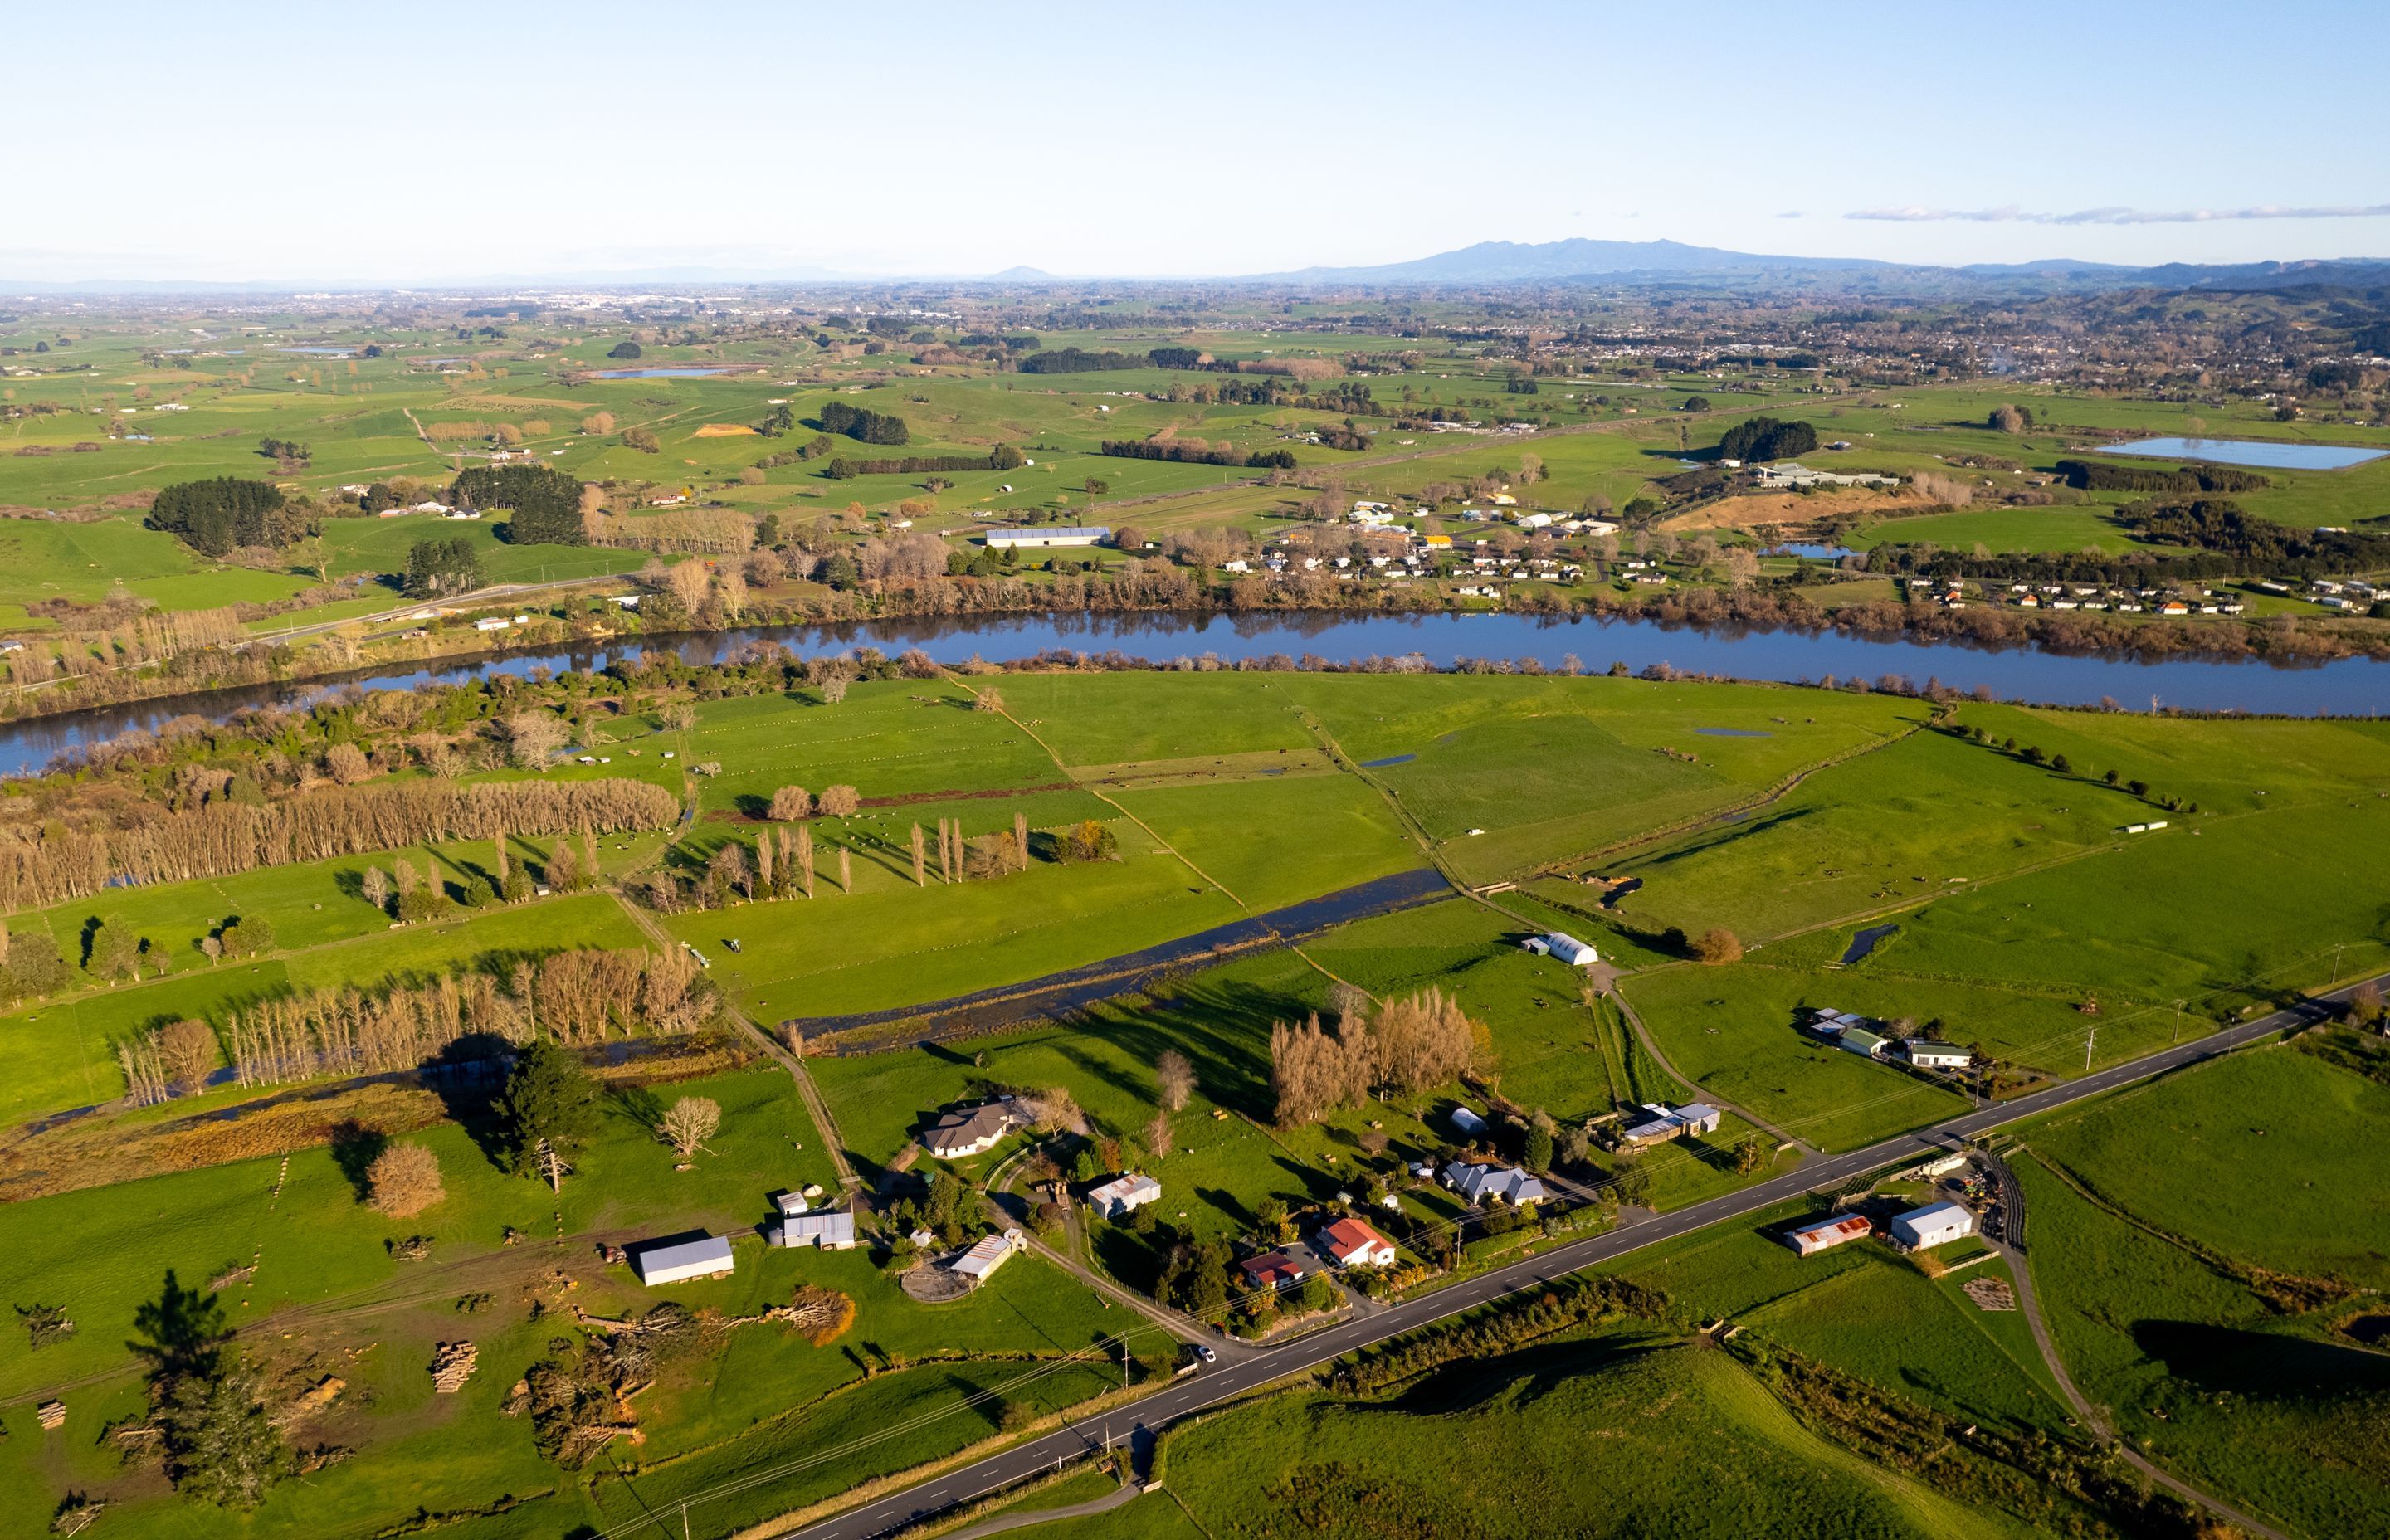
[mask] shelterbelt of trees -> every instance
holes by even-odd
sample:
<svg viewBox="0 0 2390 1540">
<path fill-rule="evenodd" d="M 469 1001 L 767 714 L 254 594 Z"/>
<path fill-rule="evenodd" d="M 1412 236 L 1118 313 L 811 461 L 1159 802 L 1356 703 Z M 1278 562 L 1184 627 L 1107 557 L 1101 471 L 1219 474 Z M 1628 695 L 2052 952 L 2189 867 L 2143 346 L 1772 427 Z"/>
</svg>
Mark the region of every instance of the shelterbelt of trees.
<svg viewBox="0 0 2390 1540">
<path fill-rule="evenodd" d="M 649 783 L 623 778 L 566 782 L 529 781 L 462 785 L 432 779 L 378 788 L 331 786 L 256 803 L 217 797 L 178 813 L 141 802 L 125 802 L 113 827 L 71 828 L 54 820 L 35 826 L 0 828 L 0 913 L 92 896 L 108 886 L 205 879 L 433 841 L 530 834 L 651 829 L 669 826 L 678 815 L 678 802 L 671 792 Z"/>
</svg>

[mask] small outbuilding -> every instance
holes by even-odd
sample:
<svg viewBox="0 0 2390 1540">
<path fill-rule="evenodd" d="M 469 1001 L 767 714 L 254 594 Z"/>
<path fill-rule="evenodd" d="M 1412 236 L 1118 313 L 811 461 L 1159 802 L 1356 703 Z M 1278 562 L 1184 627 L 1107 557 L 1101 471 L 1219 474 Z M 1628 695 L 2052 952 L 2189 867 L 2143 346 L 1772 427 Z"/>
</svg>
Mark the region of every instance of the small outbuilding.
<svg viewBox="0 0 2390 1540">
<path fill-rule="evenodd" d="M 666 1238 L 627 1247 L 629 1264 L 644 1286 L 650 1288 L 694 1279 L 726 1276 L 734 1271 L 735 1264 L 731 1243 L 727 1238 L 701 1233 Z"/>
<path fill-rule="evenodd" d="M 1449 1121 L 1456 1131 L 1466 1136 L 1473 1136 L 1484 1131 L 1486 1125 L 1483 1117 L 1465 1105 L 1457 1106 L 1450 1114 Z"/>
<path fill-rule="evenodd" d="M 1845 1051 L 1868 1058 L 1880 1059 L 1884 1057 L 1889 1041 L 1881 1035 L 1859 1027 L 1848 1026 L 1835 1039 L 1836 1046 Z"/>
<path fill-rule="evenodd" d="M 1019 1229 L 1009 1229 L 1000 1235 L 991 1235 L 983 1238 L 947 1264 L 951 1271 L 978 1282 L 983 1282 L 1026 1244 L 1022 1233 Z"/>
<path fill-rule="evenodd" d="M 1903 1246 L 1914 1250 L 1929 1249 L 1975 1233 L 1974 1215 L 1959 1203 L 1944 1201 L 1919 1208 L 1896 1216 L 1890 1224 L 1891 1236 Z"/>
<path fill-rule="evenodd" d="M 782 1248 L 815 1247 L 826 1251 L 844 1251 L 857 1245 L 854 1214 L 845 1210 L 827 1210 L 819 1212 L 790 1214 L 768 1223 L 766 1232 L 771 1244 Z"/>
<path fill-rule="evenodd" d="M 1159 1200 L 1163 1193 L 1161 1183 L 1146 1174 L 1124 1174 L 1091 1189 L 1086 1196 L 1087 1203 L 1106 1219 L 1116 1221 L 1125 1218 L 1137 1208 Z"/>
<path fill-rule="evenodd" d="M 1110 538 L 1111 531 L 1106 526 L 1086 527 L 1021 528 L 990 530 L 984 536 L 984 544 L 991 549 L 1067 546 L 1094 546 Z"/>
<path fill-rule="evenodd" d="M 1872 1223 L 1863 1215 L 1847 1214 L 1782 1231 L 1781 1239 L 1802 1256 L 1809 1256 L 1872 1234 Z"/>
<path fill-rule="evenodd" d="M 1598 952 L 1592 945 L 1564 933 L 1551 932 L 1530 937 L 1521 944 L 1530 952 L 1549 956 L 1574 967 L 1592 967 L 1600 961 Z"/>
</svg>

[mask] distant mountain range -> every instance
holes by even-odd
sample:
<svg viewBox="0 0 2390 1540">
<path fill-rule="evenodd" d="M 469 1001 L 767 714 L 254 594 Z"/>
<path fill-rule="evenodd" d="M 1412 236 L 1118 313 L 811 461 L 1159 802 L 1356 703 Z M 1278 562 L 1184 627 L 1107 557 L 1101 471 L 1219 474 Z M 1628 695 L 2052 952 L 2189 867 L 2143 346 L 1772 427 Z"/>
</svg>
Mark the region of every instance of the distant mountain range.
<svg viewBox="0 0 2390 1540">
<path fill-rule="evenodd" d="M 2207 265 L 2178 263 L 2142 267 L 2058 258 L 2035 262 L 1938 267 L 1867 259 L 1755 254 L 1663 240 L 1638 242 L 1571 238 L 1537 244 L 1489 241 L 1411 261 L 1367 266 L 1317 267 L 1257 276 L 1247 281 L 1313 285 L 1436 285 L 1491 286 L 1597 281 L 1879 276 L 1888 279 L 1953 277 L 1986 281 L 2097 288 L 2128 287 L 2271 289 L 2322 284 L 2369 287 L 2390 283 L 2390 259 L 2341 259 Z"/>
<path fill-rule="evenodd" d="M 1214 279 L 1208 281 L 1314 287 L 1487 287 L 1651 281 L 1881 284 L 1892 288 L 1979 284 L 2033 290 L 2131 288 L 2267 289 L 2328 285 L 2359 289 L 2390 286 L 2390 258 L 2332 259 L 2225 264 L 2119 265 L 2067 258 L 1945 267 L 1868 259 L 1757 254 L 1665 240 L 1625 241 L 1569 238 L 1543 243 L 1488 241 L 1409 261 L 1370 265 L 1324 266 Z M 68 282 L 0 279 L 0 294 L 193 295 L 212 293 L 384 292 L 402 288 L 469 292 L 508 289 L 860 287 L 893 283 L 977 283 L 1025 287 L 1094 280 L 1060 277 L 1034 266 L 1017 265 L 991 274 L 862 275 L 795 264 L 749 267 L 675 265 L 578 274 L 499 275 L 413 285 L 345 281 L 91 279 Z M 1145 279 L 1157 283 L 1197 281 L 1189 277 Z"/>
</svg>

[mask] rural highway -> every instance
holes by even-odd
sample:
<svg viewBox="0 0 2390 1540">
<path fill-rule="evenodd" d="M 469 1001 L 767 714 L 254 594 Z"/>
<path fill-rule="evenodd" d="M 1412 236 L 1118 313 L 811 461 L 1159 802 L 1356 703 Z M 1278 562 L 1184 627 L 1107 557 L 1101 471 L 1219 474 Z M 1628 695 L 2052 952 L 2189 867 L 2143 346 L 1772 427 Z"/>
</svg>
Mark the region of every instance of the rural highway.
<svg viewBox="0 0 2390 1540">
<path fill-rule="evenodd" d="M 1758 1212 L 1886 1166 L 1943 1150 L 1976 1135 L 2233 1052 L 2262 1039 L 2325 1019 L 2362 981 L 2296 1007 L 2019 1097 L 1843 1154 L 1814 1157 L 1792 1173 L 1677 1211 L 1649 1216 L 1401 1303 L 1368 1310 L 1343 1323 L 1240 1359 L 1226 1360 L 1132 1403 L 923 1481 L 902 1492 L 790 1533 L 788 1540 L 865 1540 L 934 1517 L 1111 1443 L 1124 1445 L 1137 1429 L 1153 1432 L 1178 1419 L 1392 1338 L 1639 1250 Z"/>
</svg>

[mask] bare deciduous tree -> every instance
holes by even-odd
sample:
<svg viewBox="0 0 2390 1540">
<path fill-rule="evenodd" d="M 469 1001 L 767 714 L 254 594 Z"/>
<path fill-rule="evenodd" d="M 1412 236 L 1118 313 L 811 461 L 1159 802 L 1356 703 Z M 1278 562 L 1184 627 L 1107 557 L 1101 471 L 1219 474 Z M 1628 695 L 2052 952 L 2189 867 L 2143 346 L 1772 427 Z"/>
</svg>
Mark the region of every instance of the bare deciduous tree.
<svg viewBox="0 0 2390 1540">
<path fill-rule="evenodd" d="M 768 815 L 776 822 L 790 823 L 800 822 L 812 815 L 814 799 L 805 788 L 791 785 L 777 789 L 770 799 Z"/>
<path fill-rule="evenodd" d="M 550 712 L 536 710 L 508 716 L 503 723 L 509 756 L 519 767 L 546 771 L 553 755 L 566 744 L 567 729 L 561 719 Z"/>
<path fill-rule="evenodd" d="M 381 1213 L 395 1218 L 409 1217 L 443 1200 L 444 1186 L 436 1155 L 425 1146 L 411 1144 L 392 1144 L 376 1157 L 367 1170 L 370 1206 Z"/>
<path fill-rule="evenodd" d="M 1164 1050 L 1157 1059 L 1156 1072 L 1161 1107 L 1166 1111 L 1176 1111 L 1185 1108 L 1197 1084 L 1193 1066 L 1186 1055 L 1174 1048 Z"/>
<path fill-rule="evenodd" d="M 819 800 L 817 811 L 827 816 L 847 817 L 852 815 L 859 809 L 859 797 L 855 787 L 841 784 L 826 788 Z"/>
<path fill-rule="evenodd" d="M 683 1161 L 690 1159 L 699 1148 L 720 1129 L 722 1114 L 718 1103 L 708 1097 L 684 1097 L 676 1100 L 663 1114 L 657 1125 L 659 1135 Z"/>
</svg>

